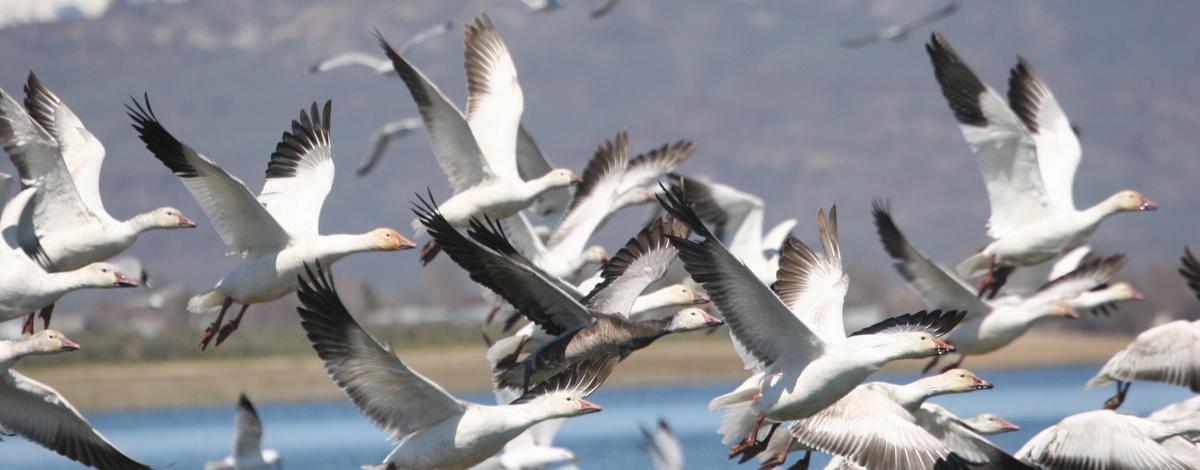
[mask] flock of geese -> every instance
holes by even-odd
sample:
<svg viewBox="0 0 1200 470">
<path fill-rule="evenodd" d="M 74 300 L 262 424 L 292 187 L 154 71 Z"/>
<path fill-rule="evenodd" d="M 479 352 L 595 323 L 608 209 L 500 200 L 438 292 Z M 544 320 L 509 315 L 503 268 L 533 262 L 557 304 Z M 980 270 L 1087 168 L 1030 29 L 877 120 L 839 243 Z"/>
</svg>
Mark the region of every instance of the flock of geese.
<svg viewBox="0 0 1200 470">
<path fill-rule="evenodd" d="M 389 227 L 358 234 L 321 234 L 319 214 L 334 180 L 330 102 L 314 103 L 290 123 L 269 159 L 262 190 L 256 195 L 238 178 L 179 138 L 156 115 L 147 95 L 126 105 L 134 128 L 150 154 L 181 180 L 238 263 L 214 288 L 189 300 L 188 311 L 217 315 L 200 339 L 200 350 L 228 341 L 250 306 L 297 293 L 300 324 L 334 384 L 398 445 L 375 469 L 541 468 L 575 459 L 573 452 L 553 446 L 553 436 L 565 419 L 602 411 L 587 399 L 624 359 L 666 335 L 726 326 L 749 378 L 709 404 L 723 414 L 719 430 L 733 458 L 761 460 L 761 469 L 784 465 L 792 452 L 806 452 L 792 468 L 806 468 L 813 451 L 835 456 L 827 468 L 912 469 L 945 468 L 1200 469 L 1200 399 L 1191 399 L 1144 418 L 1116 412 L 1134 381 L 1163 382 L 1200 390 L 1200 323 L 1177 321 L 1147 330 L 1104 366 L 1088 387 L 1116 384 L 1117 394 L 1100 409 L 1064 418 L 1010 456 L 985 436 L 1019 428 L 993 413 L 963 420 L 927 398 L 992 388 L 992 384 L 961 366 L 964 358 L 1003 349 L 1041 321 L 1109 310 L 1116 303 L 1142 298 L 1134 287 L 1113 280 L 1126 257 L 1092 255 L 1085 244 L 1104 219 L 1116 213 L 1150 211 L 1157 205 L 1136 191 L 1123 191 L 1082 210 L 1072 200 L 1074 174 L 1082 156 L 1077 134 L 1050 90 L 1023 58 L 1011 71 L 1007 100 L 978 77 L 940 34 L 926 44 L 936 80 L 983 175 L 991 207 L 987 228 L 992 241 L 953 270 L 934 262 L 904 236 L 886 201 L 877 200 L 871 210 L 881 243 L 901 276 L 929 305 L 930 310 L 902 314 L 847 334 L 842 305 L 851 285 L 843 267 L 836 207 L 818 211 L 814 247 L 791 234 L 798 221 L 785 220 L 764 233 L 762 199 L 714 180 L 678 173 L 697 148 L 691 141 L 671 142 L 631 157 L 626 130 L 601 143 L 581 175 L 549 163 L 521 122 L 524 99 L 513 58 L 485 13 L 465 26 L 466 113 L 379 33 L 375 34 L 387 60 L 371 67 L 402 79 L 452 191 L 420 190 L 413 204 L 413 240 L 425 239 L 420 258 L 426 263 L 443 253 L 493 296 L 495 312 L 508 312 L 511 335 L 491 342 L 488 354 L 498 404 L 464 402 L 412 369 L 363 328 L 340 300 L 330 266 L 350 253 L 413 250 L 419 245 Z M 122 222 L 105 212 L 98 181 L 105 148 L 48 85 L 30 72 L 23 105 L 0 89 L 0 141 L 17 170 L 20 191 L 5 204 L 0 219 L 0 312 L 5 320 L 25 319 L 23 337 L 0 342 L 0 427 L 85 465 L 105 469 L 149 468 L 116 448 L 55 390 L 12 369 L 21 358 L 80 350 L 80 346 L 49 326 L 54 302 L 78 289 L 136 287 L 140 281 L 107 262 L 147 231 L 192 228 L 198 225 L 175 208 L 159 208 Z M 278 452 L 261 449 L 262 423 L 244 394 L 239 402 L 233 454 L 207 468 L 271 468 L 281 461 Z M 644 203 L 660 211 L 613 255 L 588 240 L 615 212 Z M 905 385 L 866 381 L 883 366 L 902 359 L 928 359 L 927 372 L 947 353 L 958 359 L 938 373 Z M 644 435 L 656 468 L 682 469 L 685 452 L 664 422 Z M 1200 295 L 1200 263 L 1187 251 L 1181 272 Z M 655 289 L 678 258 L 689 279 Z M 557 225 L 538 227 L 532 217 L 556 215 Z M 441 34 L 448 24 L 417 36 Z"/>
</svg>

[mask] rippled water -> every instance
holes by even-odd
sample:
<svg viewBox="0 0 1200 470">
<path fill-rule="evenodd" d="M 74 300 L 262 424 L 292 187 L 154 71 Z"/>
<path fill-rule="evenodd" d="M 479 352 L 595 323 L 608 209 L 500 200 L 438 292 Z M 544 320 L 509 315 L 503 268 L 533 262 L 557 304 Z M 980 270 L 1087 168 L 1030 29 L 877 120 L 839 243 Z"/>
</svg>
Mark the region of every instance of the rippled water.
<svg viewBox="0 0 1200 470">
<path fill-rule="evenodd" d="M 568 421 L 555 444 L 575 450 L 582 468 L 649 468 L 649 457 L 640 448 L 639 424 L 649 426 L 659 417 L 668 418 L 684 445 L 688 469 L 757 468 L 749 463 L 741 467 L 725 458 L 726 451 L 715 432 L 720 416 L 705 409 L 708 399 L 736 385 L 734 383 L 683 386 L 630 388 L 606 387 L 590 399 L 604 406 L 605 411 Z M 356 468 L 362 464 L 379 462 L 391 449 L 384 432 L 375 428 L 347 400 L 297 404 L 260 404 L 258 408 L 265 427 L 264 445 L 281 451 L 286 468 Z M 1099 366 L 1026 369 L 980 373 L 996 385 L 995 389 L 965 394 L 939 397 L 932 400 L 965 417 L 988 411 L 995 412 L 1022 426 L 1023 430 L 994 437 L 994 442 L 1013 452 L 1036 432 L 1067 415 L 1097 408 L 1113 390 L 1087 392 L 1081 386 Z M 227 456 L 232 445 L 233 412 L 230 406 L 87 414 L 92 423 L 121 448 L 145 463 L 179 469 L 201 468 L 203 462 Z M 9 438 L 0 444 L 0 469 L 76 469 L 76 464 L 19 438 Z M 1191 395 L 1186 389 L 1153 384 L 1135 384 L 1122 411 L 1143 414 Z M 879 376 L 880 380 L 902 383 L 916 378 L 913 374 Z M 467 395 L 465 399 L 488 403 L 489 395 Z M 814 458 L 814 469 L 824 464 L 825 458 Z"/>
</svg>

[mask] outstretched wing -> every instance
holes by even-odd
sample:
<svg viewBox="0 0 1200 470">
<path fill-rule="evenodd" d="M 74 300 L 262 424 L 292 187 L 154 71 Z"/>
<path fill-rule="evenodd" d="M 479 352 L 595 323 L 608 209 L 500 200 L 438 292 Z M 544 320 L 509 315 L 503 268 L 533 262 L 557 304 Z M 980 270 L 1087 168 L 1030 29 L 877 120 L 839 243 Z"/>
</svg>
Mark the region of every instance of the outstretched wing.
<svg viewBox="0 0 1200 470">
<path fill-rule="evenodd" d="M 843 304 L 850 280 L 843 270 L 837 231 L 837 215 L 836 206 L 831 209 L 827 221 L 823 209 L 818 212 L 818 225 L 824 253 L 819 255 L 798 239 L 788 236 L 780 252 L 778 271 L 772 289 L 795 316 L 811 327 L 827 342 L 839 341 L 845 338 L 845 328 L 843 320 Z"/>
<path fill-rule="evenodd" d="M 24 89 L 26 94 L 25 107 L 36 122 L 54 138 L 58 145 L 67 168 L 71 175 L 80 196 L 91 212 L 103 218 L 108 215 L 103 205 L 99 187 L 100 172 L 106 153 L 104 146 L 85 126 L 63 101 L 59 98 L 31 71 Z"/>
<path fill-rule="evenodd" d="M 266 180 L 258 199 L 266 209 L 287 232 L 295 238 L 319 235 L 318 224 L 323 203 L 331 188 L 336 173 L 331 151 L 330 132 L 331 101 L 327 101 L 319 114 L 316 102 L 311 105 L 311 116 L 301 109 L 299 120 L 292 120 L 290 132 L 284 132 L 281 140 L 272 154 L 266 172 Z"/>
<path fill-rule="evenodd" d="M 1029 63 L 1022 57 L 1018 57 L 1018 64 L 1011 70 L 1009 82 L 1009 105 L 1032 135 L 1035 144 L 1038 164 L 1048 198 L 1054 206 L 1074 211 L 1073 193 L 1073 179 L 1081 157 L 1081 146 L 1075 130 L 1047 85 L 1038 77 Z"/>
</svg>

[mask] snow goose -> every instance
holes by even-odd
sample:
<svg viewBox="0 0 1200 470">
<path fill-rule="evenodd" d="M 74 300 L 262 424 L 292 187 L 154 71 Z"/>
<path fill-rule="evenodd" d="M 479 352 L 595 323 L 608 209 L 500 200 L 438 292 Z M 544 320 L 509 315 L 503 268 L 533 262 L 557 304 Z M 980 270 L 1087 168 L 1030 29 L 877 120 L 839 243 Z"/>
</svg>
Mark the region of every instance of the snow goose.
<svg viewBox="0 0 1200 470">
<path fill-rule="evenodd" d="M 933 308 L 966 310 L 967 314 L 960 326 L 947 336 L 947 341 L 955 345 L 960 359 L 948 368 L 958 367 L 966 356 L 984 354 L 1000 349 L 1020 337 L 1039 321 L 1053 317 L 1079 318 L 1072 306 L 1083 295 L 1108 282 L 1125 260 L 1121 254 L 1087 263 L 1069 273 L 1043 285 L 1036 293 L 1026 298 L 1008 296 L 994 300 L 984 300 L 975 295 L 972 288 L 950 271 L 936 264 L 909 243 L 894 222 L 885 203 L 881 201 L 874 201 L 872 212 L 881 243 L 895 262 L 894 266 L 909 286 Z M 936 364 L 938 357 L 925 366 L 926 372 Z"/>
<path fill-rule="evenodd" d="M 1074 174 L 1081 157 L 1080 144 L 1067 118 L 1051 92 L 1022 57 L 1011 72 L 1008 103 L 969 68 L 941 35 L 934 33 L 926 49 L 932 61 L 937 81 L 976 159 L 984 179 L 992 211 L 988 224 L 988 235 L 994 240 L 979 252 L 959 264 L 956 271 L 965 276 L 988 272 L 981 282 L 980 295 L 995 296 L 1011 269 L 1042 263 L 1082 245 L 1105 218 L 1118 212 L 1155 210 L 1157 205 L 1136 191 L 1128 190 L 1118 192 L 1103 201 L 1084 210 L 1076 209 L 1072 195 Z"/>
<path fill-rule="evenodd" d="M 1172 420 L 1200 412 L 1200 396 L 1193 396 L 1193 397 L 1168 405 L 1150 414 L 1147 418 L 1158 421 Z"/>
<path fill-rule="evenodd" d="M 261 470 L 277 468 L 281 468 L 280 457 L 277 451 L 273 449 L 262 449 L 261 444 L 263 433 L 262 423 L 255 408 L 246 395 L 242 393 L 239 397 L 235 418 L 236 424 L 236 431 L 234 441 L 233 454 L 218 461 L 206 462 L 204 470 Z"/>
<path fill-rule="evenodd" d="M 101 434 L 56 390 L 12 370 L 13 365 L 23 358 L 33 355 L 48 355 L 81 349 L 78 345 L 56 330 L 47 329 L 17 340 L 0 341 L 0 421 L 7 430 L 83 465 L 103 469 L 147 469 L 151 468 L 134 460 L 119 450 Z"/>
<path fill-rule="evenodd" d="M 49 314 L 54 303 L 69 292 L 87 288 L 114 288 L 139 286 L 138 282 L 123 273 L 112 263 L 94 263 L 72 271 L 50 273 L 31 259 L 6 236 L 0 242 L 0 273 L 0 322 L 26 316 L 22 331 L 26 333 L 33 333 L 34 311 L 43 311 L 44 329 L 49 326 Z M 30 201 L 39 188 L 35 186 L 23 190 L 7 203 L 0 215 L 0 233 L 9 234 L 17 230 L 18 220 L 23 215 L 27 218 L 31 209 Z"/>
<path fill-rule="evenodd" d="M 356 176 L 362 177 L 367 175 L 376 165 L 391 141 L 400 139 L 421 128 L 423 124 L 419 117 L 412 117 L 386 123 L 373 134 L 371 146 L 367 154 L 360 162 L 356 171 Z"/>
<path fill-rule="evenodd" d="M 721 321 L 698 309 L 686 309 L 666 319 L 643 322 L 630 321 L 625 315 L 639 291 L 658 276 L 644 276 L 639 272 L 626 271 L 637 278 L 624 283 L 620 279 L 609 284 L 622 292 L 612 295 L 593 294 L 595 301 L 582 301 L 570 293 L 572 287 L 559 279 L 549 276 L 518 253 L 505 237 L 503 230 L 497 224 L 487 225 L 473 219 L 469 238 L 460 233 L 439 213 L 434 204 L 421 198 L 414 211 L 432 236 L 454 261 L 467 271 L 471 279 L 498 294 L 553 338 L 520 363 L 514 362 L 519 346 L 510 361 L 499 361 L 494 380 L 500 388 L 526 390 L 582 361 L 610 354 L 621 360 L 666 334 L 691 331 L 721 325 Z"/>
<path fill-rule="evenodd" d="M 1133 381 L 1161 382 L 1188 388 L 1194 392 L 1200 393 L 1200 343 L 1200 321 L 1178 320 L 1151 328 L 1141 333 L 1126 347 L 1114 355 L 1086 385 L 1088 389 L 1101 388 L 1115 381 L 1118 392 L 1104 403 L 1106 409 L 1115 409 L 1122 404 Z"/>
<path fill-rule="evenodd" d="M 516 154 L 519 174 L 523 180 L 527 181 L 539 178 L 550 172 L 554 171 L 554 167 L 543 153 L 529 132 L 522 125 L 518 130 Z M 535 213 L 543 217 L 549 217 L 563 212 L 569 204 L 572 197 L 571 187 L 551 188 L 539 195 L 531 209 Z"/>
<path fill-rule="evenodd" d="M 768 468 L 784 464 L 787 454 L 796 447 L 826 452 L 843 457 L 857 465 L 868 468 L 915 469 L 930 468 L 936 460 L 954 452 L 971 464 L 996 463 L 1015 460 L 965 426 L 954 416 L 940 407 L 923 403 L 929 398 L 943 394 L 962 393 L 992 388 L 991 384 L 967 370 L 956 369 L 904 385 L 875 382 L 860 385 L 840 400 L 810 417 L 793 422 L 788 433 L 781 433 L 772 436 L 767 448 L 769 456 L 761 468 Z"/>
<path fill-rule="evenodd" d="M 994 413 L 984 413 L 971 418 L 963 419 L 962 423 L 981 435 L 990 435 L 1010 432 L 1020 430 L 1020 426 Z"/>
<path fill-rule="evenodd" d="M 796 219 L 787 219 L 778 223 L 764 235 L 763 230 L 763 217 L 765 205 L 759 197 L 720 183 L 702 178 L 671 174 L 673 181 L 681 181 L 700 218 L 716 226 L 716 232 L 732 253 L 750 268 L 762 282 L 769 284 L 774 282 L 778 264 L 778 256 L 767 257 L 767 251 L 777 251 L 797 223 Z"/>
<path fill-rule="evenodd" d="M 1171 437 L 1187 433 L 1200 432 L 1200 414 L 1168 422 L 1160 422 L 1107 410 L 1096 410 L 1069 416 L 1058 423 L 1040 432 L 1027 442 L 1015 455 L 1018 459 L 1048 470 L 1105 469 L 1144 469 L 1181 470 L 1194 468 L 1174 455 L 1161 443 Z"/>
<path fill-rule="evenodd" d="M 314 63 L 306 71 L 307 75 L 321 73 L 346 66 L 355 65 L 362 66 L 373 70 L 376 74 L 386 76 L 396 76 L 397 72 L 389 60 L 358 51 L 352 51 L 331 56 Z M 404 53 L 418 45 L 443 34 L 453 29 L 453 22 L 447 21 L 429 27 L 419 32 L 399 47 L 398 53 Z"/>
<path fill-rule="evenodd" d="M 667 217 L 654 220 L 629 241 L 612 259 L 608 259 L 598 275 L 578 287 L 578 292 L 568 285 L 562 289 L 590 310 L 622 315 L 636 321 L 669 319 L 683 313 L 698 313 L 693 310 L 681 311 L 687 307 L 709 303 L 708 297 L 692 288 L 681 284 L 673 284 L 646 294 L 641 294 L 646 288 L 663 277 L 678 253 L 669 242 L 668 235 L 686 236 L 687 228 Z M 488 355 L 494 366 L 500 358 L 519 354 L 519 348 L 526 347 L 534 350 L 555 338 L 535 323 L 530 323 L 512 336 L 502 339 L 489 349 Z M 518 309 L 513 315 L 522 315 Z M 510 236 L 506 229 L 503 235 Z"/>
<path fill-rule="evenodd" d="M 470 91 L 474 98 L 467 109 L 469 113 L 485 113 L 488 117 L 476 125 L 469 124 L 468 119 L 434 84 L 390 46 L 377 31 L 376 36 L 408 89 L 424 121 L 436 158 L 448 178 L 455 194 L 438 208 L 456 227 L 465 228 L 473 216 L 486 216 L 496 220 L 502 220 L 529 206 L 545 191 L 572 185 L 581 181 L 570 170 L 558 169 L 531 181 L 522 181 L 517 174 L 515 155 L 517 129 L 523 107 L 523 99 L 513 63 L 504 44 L 488 17 L 482 13 L 466 30 L 468 79 Z M 435 244 L 423 249 L 422 262 L 429 262 L 438 251 Z M 420 233 L 424 228 L 415 220 L 412 228 Z M 507 145 L 497 141 L 511 142 L 512 150 L 504 151 Z M 484 148 L 496 149 L 490 157 Z M 512 161 L 504 161 L 502 167 L 496 163 L 505 158 Z M 485 131 L 484 138 L 476 135 Z"/>
<path fill-rule="evenodd" d="M 903 41 L 912 30 L 925 26 L 950 16 L 959 9 L 959 0 L 954 0 L 947 5 L 908 22 L 891 25 L 866 36 L 844 40 L 842 44 L 845 48 L 856 49 L 871 45 L 877 42 L 886 41 L 898 42 Z"/>
<path fill-rule="evenodd" d="M 542 394 L 522 397 L 521 403 L 502 406 L 489 406 L 465 402 L 452 396 L 441 387 L 406 366 L 391 349 L 380 344 L 356 322 L 341 302 L 331 278 L 317 265 L 317 270 L 299 281 L 298 295 L 302 305 L 298 309 L 304 330 L 332 380 L 368 418 L 378 426 L 391 432 L 391 440 L 399 444 L 383 462 L 398 468 L 464 469 L 477 464 L 500 451 L 505 444 L 535 424 L 549 419 L 571 417 L 600 411 L 600 407 L 584 399 L 612 369 L 613 357 L 604 358 L 588 367 L 567 371 L 571 379 L 558 384 L 564 387 L 541 389 Z"/>
<path fill-rule="evenodd" d="M 733 434 L 746 440 L 734 446 L 730 458 L 762 447 L 756 442 L 762 422 L 780 423 L 810 416 L 837 401 L 888 362 L 899 359 L 928 357 L 953 351 L 953 346 L 937 339 L 951 330 L 962 318 L 964 313 L 936 311 L 902 315 L 847 336 L 842 318 L 842 306 L 849 280 L 842 269 L 835 208 L 827 222 L 823 209 L 817 213 L 824 255 L 818 255 L 797 239 L 789 238 L 781 250 L 778 280 L 771 288 L 760 281 L 754 273 L 731 253 L 703 223 L 689 205 L 682 188 L 675 186 L 659 197 L 667 212 L 687 225 L 702 241 L 671 237 L 687 272 L 701 285 L 724 316 L 737 347 L 747 353 L 742 357 L 755 368 L 757 373 L 736 390 L 713 400 L 709 408 L 738 404 L 727 412 L 739 429 Z"/>
<path fill-rule="evenodd" d="M 683 449 L 679 441 L 665 419 L 659 419 L 656 427 L 652 430 L 641 428 L 643 436 L 643 448 L 650 453 L 654 470 L 683 470 L 685 461 Z"/>
<path fill-rule="evenodd" d="M 320 112 L 314 102 L 309 113 L 301 110 L 299 120 L 292 120 L 290 131 L 284 133 L 268 163 L 265 184 L 256 199 L 243 182 L 176 138 L 160 124 L 146 96 L 144 105 L 135 101 L 128 109 L 136 130 L 150 152 L 178 177 L 204 211 L 229 249 L 243 257 L 242 261 L 211 290 L 188 300 L 188 312 L 202 314 L 220 306 L 220 313 L 202 336 L 200 348 L 204 350 L 215 336 L 218 345 L 236 329 L 250 304 L 270 302 L 295 290 L 295 280 L 304 263 L 319 259 L 327 265 L 350 254 L 369 251 L 393 251 L 414 248 L 414 244 L 391 228 L 381 228 L 362 234 L 321 235 L 318 230 L 320 210 L 334 180 L 334 166 L 329 133 L 331 104 L 328 100 Z M 225 315 L 234 302 L 243 304 L 239 314 L 225 326 L 221 325 Z"/>
<path fill-rule="evenodd" d="M 28 113 L 4 91 L 0 89 L 0 139 L 18 171 L 23 187 L 38 183 L 43 188 L 33 198 L 31 223 L 19 227 L 18 239 L 23 249 L 49 271 L 71 271 L 110 258 L 130 247 L 140 234 L 149 230 L 195 227 L 195 223 L 173 208 L 165 207 L 122 221 L 116 220 L 104 210 L 99 191 L 99 175 L 105 152 L 103 145 L 89 132 L 67 106 L 31 73 L 26 88 Z"/>
</svg>

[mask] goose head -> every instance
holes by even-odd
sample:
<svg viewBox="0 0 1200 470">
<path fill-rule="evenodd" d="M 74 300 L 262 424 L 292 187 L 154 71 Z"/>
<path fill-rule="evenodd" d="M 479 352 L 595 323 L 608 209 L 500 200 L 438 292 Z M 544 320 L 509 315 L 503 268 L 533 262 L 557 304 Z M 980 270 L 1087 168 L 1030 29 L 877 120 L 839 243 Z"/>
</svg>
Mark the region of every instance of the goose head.
<svg viewBox="0 0 1200 470">
<path fill-rule="evenodd" d="M 892 346 L 900 351 L 900 358 L 921 358 L 945 355 L 957 350 L 952 344 L 941 340 L 931 333 L 923 331 L 895 332 L 887 336 L 892 336 Z"/>
<path fill-rule="evenodd" d="M 984 435 L 996 434 L 1020 430 L 1020 426 L 1005 419 L 993 413 L 985 413 L 963 421 L 969 426 L 977 432 Z"/>
<path fill-rule="evenodd" d="M 940 384 L 947 392 L 966 392 L 993 388 L 993 384 L 981 378 L 972 371 L 966 369 L 956 368 L 942 373 L 938 377 Z"/>
<path fill-rule="evenodd" d="M 117 288 L 136 287 L 140 286 L 140 282 L 121 272 L 117 266 L 110 263 L 102 262 L 91 264 L 80 269 L 79 272 L 83 279 L 84 285 L 92 287 L 108 288 L 107 287 Z"/>
<path fill-rule="evenodd" d="M 149 228 L 162 229 L 191 228 L 197 227 L 197 223 L 184 215 L 181 211 L 173 207 L 163 207 L 147 213 Z"/>
<path fill-rule="evenodd" d="M 603 409 L 598 405 L 588 401 L 578 392 L 568 391 L 559 391 L 540 396 L 530 401 L 529 404 L 540 407 L 547 411 L 551 418 L 563 418 L 583 415 L 601 411 Z"/>
<path fill-rule="evenodd" d="M 31 344 L 33 354 L 40 354 L 44 355 L 79 350 L 81 346 L 67 338 L 64 334 L 59 331 L 51 329 L 47 329 L 33 334 L 26 340 Z"/>
<path fill-rule="evenodd" d="M 663 288 L 651 294 L 659 299 L 655 299 L 664 306 L 678 306 L 701 305 L 711 302 L 708 296 L 685 284 L 679 283 Z"/>
<path fill-rule="evenodd" d="M 609 258 L 609 254 L 605 248 L 597 245 L 598 246 L 593 246 L 584 251 L 582 256 L 585 263 L 590 264 L 603 264 L 608 262 Z"/>
<path fill-rule="evenodd" d="M 549 188 L 555 188 L 566 187 L 576 185 L 582 182 L 582 179 L 570 170 L 566 169 L 557 169 L 551 171 L 542 177 Z"/>
<path fill-rule="evenodd" d="M 1115 301 L 1123 301 L 1134 300 L 1138 301 L 1146 299 L 1144 295 L 1127 282 L 1119 282 L 1109 286 L 1109 287 L 1103 290 Z"/>
<path fill-rule="evenodd" d="M 404 237 L 394 229 L 388 228 L 379 228 L 367 233 L 374 249 L 378 251 L 396 251 L 416 248 L 416 244 Z"/>
<path fill-rule="evenodd" d="M 1133 211 L 1155 211 L 1159 206 L 1153 201 L 1143 196 L 1140 192 L 1133 190 L 1125 190 L 1117 193 L 1109 198 L 1109 202 L 1116 207 L 1118 211 L 1122 211 L 1126 212 Z"/>
<path fill-rule="evenodd" d="M 706 328 L 716 327 L 725 324 L 722 320 L 710 315 L 702 309 L 695 307 L 689 307 L 681 310 L 670 317 L 665 327 L 665 331 L 673 333 L 694 331 Z"/>
</svg>

